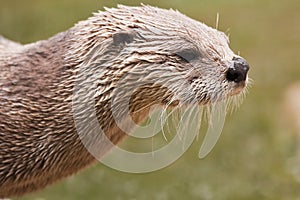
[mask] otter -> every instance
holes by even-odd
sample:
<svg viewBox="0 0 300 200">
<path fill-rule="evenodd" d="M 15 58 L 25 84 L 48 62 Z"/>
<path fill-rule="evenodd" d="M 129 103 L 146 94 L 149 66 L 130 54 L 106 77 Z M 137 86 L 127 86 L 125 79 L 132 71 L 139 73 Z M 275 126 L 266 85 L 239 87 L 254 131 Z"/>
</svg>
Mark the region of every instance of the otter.
<svg viewBox="0 0 300 200">
<path fill-rule="evenodd" d="M 122 89 L 130 92 L 137 82 L 141 86 L 130 98 L 130 115 L 137 124 L 142 123 L 149 114 L 149 109 L 154 103 L 176 107 L 178 100 L 188 104 L 196 99 L 198 105 L 207 105 L 242 93 L 246 85 L 249 66 L 245 59 L 235 54 L 229 47 L 228 36 L 221 32 L 171 9 L 169 10 L 143 5 L 136 7 L 121 6 L 101 11 L 84 21 L 79 22 L 73 27 L 46 40 L 24 45 L 0 37 L 0 198 L 18 196 L 41 189 L 54 182 L 71 175 L 96 162 L 96 160 L 83 145 L 74 122 L 74 103 L 81 108 L 77 114 L 84 122 L 89 122 L 90 116 L 86 114 L 85 106 L 89 98 L 93 98 L 97 119 L 103 131 L 98 138 L 93 138 L 89 141 L 99 150 L 99 155 L 102 156 L 113 147 L 102 143 L 101 134 L 105 134 L 113 144 L 117 144 L 126 136 L 126 132 L 118 127 L 113 117 L 111 99 L 117 96 L 119 101 L 113 106 L 118 108 L 120 120 L 126 121 L 118 104 L 127 93 L 118 89 L 118 81 L 122 80 Z M 74 100 L 74 88 L 85 97 L 86 85 L 76 80 L 88 80 L 93 74 L 97 76 L 94 93 L 78 101 Z M 184 81 L 192 90 L 187 90 L 180 85 L 180 81 Z M 85 127 L 87 136 L 93 128 L 92 123 Z"/>
</svg>

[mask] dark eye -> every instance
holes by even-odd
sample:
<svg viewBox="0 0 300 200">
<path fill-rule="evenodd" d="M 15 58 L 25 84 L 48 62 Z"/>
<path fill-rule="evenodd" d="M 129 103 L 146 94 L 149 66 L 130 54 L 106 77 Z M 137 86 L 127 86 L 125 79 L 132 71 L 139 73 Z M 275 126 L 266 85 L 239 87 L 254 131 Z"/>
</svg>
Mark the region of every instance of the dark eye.
<svg viewBox="0 0 300 200">
<path fill-rule="evenodd" d="M 184 49 L 182 50 L 175 53 L 175 54 L 185 61 L 188 62 L 190 62 L 200 57 L 200 56 L 199 52 L 194 49 Z"/>
</svg>

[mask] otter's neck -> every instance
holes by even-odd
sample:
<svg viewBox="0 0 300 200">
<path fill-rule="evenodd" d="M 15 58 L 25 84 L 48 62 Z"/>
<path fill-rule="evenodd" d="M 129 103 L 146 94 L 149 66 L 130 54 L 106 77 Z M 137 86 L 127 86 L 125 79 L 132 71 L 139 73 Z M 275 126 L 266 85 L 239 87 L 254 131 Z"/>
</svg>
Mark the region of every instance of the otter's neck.
<svg viewBox="0 0 300 200">
<path fill-rule="evenodd" d="M 86 149 L 78 136 L 74 121 L 72 106 L 72 99 L 74 83 L 75 69 L 88 50 L 78 44 L 80 40 L 82 44 L 87 45 L 86 39 L 76 38 L 71 28 L 69 31 L 56 35 L 48 40 L 23 46 L 16 52 L 0 57 L 0 123 L 0 198 L 15 195 L 20 195 L 43 187 L 57 180 L 72 174 L 94 162 L 94 158 Z M 111 137 L 118 141 L 122 135 L 114 136 L 119 130 L 116 129 Z M 77 45 L 82 50 L 74 49 Z"/>
</svg>

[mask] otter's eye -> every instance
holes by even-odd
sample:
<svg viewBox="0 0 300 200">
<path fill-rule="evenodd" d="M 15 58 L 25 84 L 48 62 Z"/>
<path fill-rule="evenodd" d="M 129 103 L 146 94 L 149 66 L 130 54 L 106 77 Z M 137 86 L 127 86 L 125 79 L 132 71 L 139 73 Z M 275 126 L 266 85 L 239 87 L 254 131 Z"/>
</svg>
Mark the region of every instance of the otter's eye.
<svg viewBox="0 0 300 200">
<path fill-rule="evenodd" d="M 185 61 L 187 62 L 191 62 L 191 61 L 195 60 L 200 57 L 200 56 L 199 52 L 194 49 L 184 49 L 182 50 L 175 53 L 175 54 Z"/>
<path fill-rule="evenodd" d="M 119 33 L 115 33 L 113 36 L 113 41 L 114 45 L 118 45 L 127 43 L 131 43 L 133 40 L 133 34 L 128 32 L 117 32 Z"/>
</svg>

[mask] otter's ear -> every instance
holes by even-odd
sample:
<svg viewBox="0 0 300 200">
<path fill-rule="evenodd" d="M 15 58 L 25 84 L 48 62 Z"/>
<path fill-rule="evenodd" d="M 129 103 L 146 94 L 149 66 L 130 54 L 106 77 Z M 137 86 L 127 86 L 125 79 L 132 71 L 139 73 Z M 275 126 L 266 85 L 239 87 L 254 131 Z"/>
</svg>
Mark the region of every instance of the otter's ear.
<svg viewBox="0 0 300 200">
<path fill-rule="evenodd" d="M 117 32 L 119 33 L 115 33 L 113 36 L 113 44 L 117 46 L 121 44 L 131 43 L 132 42 L 134 38 L 134 34 L 131 32 Z"/>
</svg>

